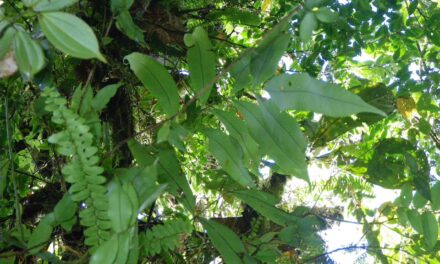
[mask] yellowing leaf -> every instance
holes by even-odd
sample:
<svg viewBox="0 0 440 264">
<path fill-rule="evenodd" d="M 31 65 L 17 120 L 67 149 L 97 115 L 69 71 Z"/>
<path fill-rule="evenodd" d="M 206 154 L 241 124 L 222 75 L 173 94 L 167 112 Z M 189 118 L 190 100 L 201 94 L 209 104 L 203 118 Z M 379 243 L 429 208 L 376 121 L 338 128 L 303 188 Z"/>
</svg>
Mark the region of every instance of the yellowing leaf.
<svg viewBox="0 0 440 264">
<path fill-rule="evenodd" d="M 263 0 L 263 2 L 261 8 L 262 11 L 265 12 L 269 11 L 269 8 L 270 10 L 272 4 L 272 0 Z"/>
<path fill-rule="evenodd" d="M 8 52 L 5 57 L 1 60 L 0 61 L 0 78 L 2 78 L 7 77 L 12 75 L 16 72 L 18 68 L 14 57 L 12 51 Z"/>
<path fill-rule="evenodd" d="M 411 97 L 407 98 L 401 97 L 396 100 L 396 105 L 399 112 L 405 119 L 410 120 L 416 113 L 416 105 L 414 100 Z"/>
</svg>

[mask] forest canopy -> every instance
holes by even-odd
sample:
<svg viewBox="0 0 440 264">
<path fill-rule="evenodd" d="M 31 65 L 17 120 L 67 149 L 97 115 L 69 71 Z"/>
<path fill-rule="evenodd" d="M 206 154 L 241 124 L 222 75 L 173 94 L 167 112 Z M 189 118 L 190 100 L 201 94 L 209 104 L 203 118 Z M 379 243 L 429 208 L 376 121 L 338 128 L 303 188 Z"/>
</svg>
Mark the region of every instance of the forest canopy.
<svg viewBox="0 0 440 264">
<path fill-rule="evenodd" d="M 440 2 L 436 0 L 291 0 L 187 0 L 0 0 L 0 263 L 331 263 L 336 263 L 335 252 L 350 252 L 343 263 L 439 263 L 440 181 L 438 163 L 440 156 L 439 86 L 440 82 Z M 325 232 L 345 224 L 356 225 L 360 235 L 341 232 L 339 236 L 353 236 L 352 242 L 339 248 L 333 247 Z"/>
</svg>

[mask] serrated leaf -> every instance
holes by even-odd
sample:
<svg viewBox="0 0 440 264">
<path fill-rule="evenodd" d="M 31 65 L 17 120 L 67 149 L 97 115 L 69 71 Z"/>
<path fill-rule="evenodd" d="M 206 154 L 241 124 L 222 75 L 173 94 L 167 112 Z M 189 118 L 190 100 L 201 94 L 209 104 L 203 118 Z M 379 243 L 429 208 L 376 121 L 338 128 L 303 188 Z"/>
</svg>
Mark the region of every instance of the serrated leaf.
<svg viewBox="0 0 440 264">
<path fill-rule="evenodd" d="M 226 227 L 218 223 L 204 218 L 200 218 L 200 222 L 204 225 L 203 226 L 207 231 L 208 235 L 216 249 L 219 251 L 222 257 L 226 263 L 235 264 L 243 263 L 239 255 L 245 252 L 244 246 L 240 239 L 233 231 Z"/>
<path fill-rule="evenodd" d="M 281 110 L 290 109 L 304 111 L 311 111 L 321 113 L 328 116 L 337 117 L 348 116 L 362 112 L 370 112 L 385 116 L 384 112 L 366 103 L 358 96 L 336 85 L 314 79 L 307 74 L 297 74 L 293 75 L 283 74 L 273 78 L 265 85 L 265 89 L 271 96 L 270 100 L 275 102 Z"/>
<path fill-rule="evenodd" d="M 192 34 L 185 35 L 185 43 L 188 47 L 187 58 L 190 75 L 191 87 L 199 97 L 201 105 L 204 105 L 208 99 L 212 88 L 214 79 L 216 75 L 215 60 L 215 56 L 212 45 L 209 39 L 207 32 L 201 27 L 197 27 Z"/>
<path fill-rule="evenodd" d="M 254 190 L 241 190 L 239 191 L 235 191 L 234 195 L 244 202 L 249 205 L 255 210 L 275 223 L 281 225 L 285 225 L 289 223 L 292 219 L 292 217 L 281 209 L 275 207 L 275 205 L 278 201 L 276 197 L 262 191 Z"/>
<path fill-rule="evenodd" d="M 95 97 L 91 100 L 91 105 L 95 111 L 100 111 L 104 109 L 110 100 L 116 93 L 118 90 L 122 85 L 121 83 L 116 83 L 118 84 L 114 84 L 108 85 L 99 90 Z"/>
<path fill-rule="evenodd" d="M 315 15 L 311 12 L 307 12 L 305 16 L 303 18 L 300 24 L 300 37 L 303 42 L 308 42 L 311 40 L 313 32 L 317 27 L 318 25 Z"/>
<path fill-rule="evenodd" d="M 108 209 L 108 215 L 112 225 L 112 229 L 116 232 L 121 232 L 128 229 L 132 221 L 132 216 L 136 210 L 133 206 L 129 196 L 125 191 L 121 185 L 121 184 L 115 182 L 110 186 L 109 197 L 109 203 L 110 205 Z"/>
<path fill-rule="evenodd" d="M 65 8 L 74 4 L 79 1 L 77 0 L 39 0 L 35 6 L 34 4 L 33 10 L 37 12 L 41 12 L 56 11 Z"/>
<path fill-rule="evenodd" d="M 17 63 L 19 71 L 28 78 L 31 78 L 42 69 L 45 65 L 45 59 L 42 48 L 36 41 L 32 39 L 28 33 L 22 31 L 18 31 L 15 35 L 13 43 L 13 47 L 14 51 L 15 59 Z"/>
<path fill-rule="evenodd" d="M 118 251 L 118 236 L 119 235 L 115 234 L 110 239 L 101 244 L 93 254 L 90 259 L 90 264 L 115 263 L 113 262 L 116 258 Z"/>
<path fill-rule="evenodd" d="M 38 20 L 42 30 L 49 42 L 61 51 L 73 57 L 84 59 L 96 58 L 102 62 L 106 62 L 105 58 L 100 52 L 97 39 L 92 29 L 81 19 L 71 14 L 63 12 L 44 12 L 39 15 Z"/>
<path fill-rule="evenodd" d="M 438 234 L 438 223 L 435 216 L 432 212 L 427 211 L 422 214 L 421 219 L 422 217 L 423 233 L 424 239 L 427 245 L 428 245 L 428 249 L 433 249 L 437 242 Z"/>
<path fill-rule="evenodd" d="M 262 102 L 258 105 L 247 102 L 243 102 L 237 101 L 235 104 L 240 112 L 244 116 L 250 132 L 255 141 L 259 142 L 261 151 L 270 156 L 280 168 L 282 173 L 292 175 L 305 180 L 309 182 L 307 170 L 307 165 L 305 159 L 305 151 L 307 144 L 304 137 L 301 132 L 299 127 L 294 118 L 285 113 L 281 113 L 274 105 L 267 102 Z"/>
<path fill-rule="evenodd" d="M 131 15 L 127 10 L 120 12 L 117 18 L 116 23 L 117 28 L 129 38 L 135 41 L 140 44 L 144 45 L 146 44 L 145 42 L 144 35 L 141 29 L 135 24 Z"/>
<path fill-rule="evenodd" d="M 178 89 L 174 81 L 171 76 L 163 66 L 150 57 L 140 53 L 135 52 L 126 56 L 125 58 L 129 63 L 132 70 L 141 81 L 146 88 L 157 98 L 161 107 L 167 115 L 172 116 L 179 111 L 179 98 Z"/>
<path fill-rule="evenodd" d="M 331 10 L 330 8 L 326 7 L 322 7 L 318 9 L 318 10 L 315 14 L 316 18 L 320 21 L 326 23 L 332 23 L 337 21 L 339 17 L 338 14 Z"/>
<path fill-rule="evenodd" d="M 243 163 L 243 156 L 240 148 L 233 142 L 229 136 L 221 132 L 216 131 L 212 129 L 205 129 L 204 134 L 209 138 L 209 150 L 219 162 L 222 167 L 230 176 L 230 177 L 243 186 L 255 186 L 250 176 Z"/>
</svg>

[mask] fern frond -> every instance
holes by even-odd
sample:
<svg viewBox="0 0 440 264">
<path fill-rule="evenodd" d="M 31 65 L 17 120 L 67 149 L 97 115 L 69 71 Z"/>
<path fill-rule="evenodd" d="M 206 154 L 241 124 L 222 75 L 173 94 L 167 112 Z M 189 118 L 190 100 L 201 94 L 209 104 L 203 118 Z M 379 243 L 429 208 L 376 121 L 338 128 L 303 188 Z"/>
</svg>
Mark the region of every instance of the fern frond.
<svg viewBox="0 0 440 264">
<path fill-rule="evenodd" d="M 106 195 L 107 190 L 105 186 L 106 178 L 102 176 L 103 168 L 98 165 L 99 159 L 96 153 L 99 149 L 93 145 L 93 136 L 90 132 L 90 128 L 80 116 L 65 106 L 67 102 L 55 89 L 47 89 L 42 93 L 45 98 L 46 105 L 45 109 L 52 113 L 52 121 L 61 126 L 63 130 L 49 137 L 48 141 L 56 146 L 57 152 L 71 159 L 69 163 L 63 167 L 62 172 L 66 181 L 71 184 L 69 191 L 72 200 L 76 202 L 82 202 L 83 208 L 79 214 L 80 218 L 80 222 L 85 228 L 85 244 L 94 247 L 99 245 L 110 237 L 109 233 L 110 225 L 107 213 L 108 203 L 108 199 Z"/>
<path fill-rule="evenodd" d="M 175 219 L 167 221 L 162 225 L 158 225 L 149 230 L 143 235 L 141 239 L 145 252 L 147 256 L 152 256 L 158 254 L 162 252 L 171 251 L 178 247 L 183 235 L 190 233 L 192 231 L 192 227 L 190 223 L 181 219 Z"/>
</svg>

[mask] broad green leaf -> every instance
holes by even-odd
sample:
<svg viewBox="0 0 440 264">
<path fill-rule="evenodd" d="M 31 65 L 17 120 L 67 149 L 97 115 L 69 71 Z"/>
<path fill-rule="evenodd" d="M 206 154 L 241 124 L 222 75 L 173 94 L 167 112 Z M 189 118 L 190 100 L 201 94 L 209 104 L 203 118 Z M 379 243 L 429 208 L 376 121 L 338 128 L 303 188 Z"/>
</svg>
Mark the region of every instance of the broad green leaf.
<svg viewBox="0 0 440 264">
<path fill-rule="evenodd" d="M 75 216 L 77 205 L 71 200 L 70 195 L 66 194 L 65 194 L 62 199 L 58 202 L 54 209 L 54 216 L 57 223 L 61 223 L 69 220 Z"/>
<path fill-rule="evenodd" d="M 15 35 L 13 43 L 14 53 L 17 64 L 20 71 L 27 78 L 31 78 L 42 69 L 45 65 L 45 59 L 42 48 L 36 41 L 32 39 L 28 33 L 22 31 L 18 31 Z"/>
<path fill-rule="evenodd" d="M 407 183 L 408 184 L 403 185 L 401 189 L 400 198 L 399 196 L 400 204 L 400 205 L 404 207 L 408 207 L 409 206 L 411 202 L 413 197 L 412 190 L 413 189 L 411 185 Z"/>
<path fill-rule="evenodd" d="M 427 204 L 428 200 L 423 197 L 420 193 L 420 192 L 417 191 L 414 196 L 412 201 L 415 209 L 416 208 L 419 209 L 424 207 Z"/>
<path fill-rule="evenodd" d="M 39 15 L 38 20 L 42 30 L 49 42 L 61 51 L 73 57 L 84 59 L 96 58 L 102 62 L 106 62 L 104 56 L 100 53 L 97 39 L 92 29 L 81 19 L 71 14 L 63 12 L 44 12 Z"/>
<path fill-rule="evenodd" d="M 243 263 L 241 257 L 240 259 L 240 254 L 244 253 L 245 249 L 243 244 L 240 239 L 233 231 L 226 227 L 214 221 L 202 218 L 200 220 L 207 232 L 210 239 L 215 247 L 220 253 L 225 262 L 229 264 L 238 264 Z"/>
<path fill-rule="evenodd" d="M 411 225 L 414 229 L 414 230 L 420 234 L 423 234 L 423 228 L 422 217 L 418 211 L 414 209 L 409 209 L 411 210 L 407 210 L 407 213 L 408 219 Z"/>
<path fill-rule="evenodd" d="M 338 117 L 347 116 L 362 112 L 368 112 L 385 115 L 382 111 L 366 103 L 358 96 L 336 85 L 314 79 L 307 74 L 298 74 L 292 75 L 285 74 L 274 77 L 265 86 L 266 91 L 270 94 L 272 100 L 279 106 L 281 110 L 291 109 L 303 111 L 311 111 L 321 113 L 328 116 Z"/>
<path fill-rule="evenodd" d="M 207 101 L 214 83 L 213 82 L 216 75 L 215 56 L 212 45 L 209 39 L 207 32 L 201 27 L 197 27 L 192 34 L 186 34 L 184 39 L 185 43 L 188 48 L 187 57 L 190 75 L 191 87 L 196 93 L 199 96 L 201 105 L 204 105 Z"/>
<path fill-rule="evenodd" d="M 244 117 L 250 132 L 255 141 L 259 142 L 261 151 L 269 155 L 274 160 L 281 170 L 282 173 L 292 175 L 305 180 L 309 182 L 307 170 L 307 165 L 305 159 L 305 151 L 307 144 L 305 139 L 301 132 L 299 127 L 294 118 L 286 113 L 280 113 L 276 107 L 268 102 L 262 102 L 258 105 L 247 102 L 237 101 L 235 104 L 240 112 Z"/>
<path fill-rule="evenodd" d="M 268 193 L 262 191 L 254 190 L 241 190 L 234 192 L 235 197 L 236 196 L 245 203 L 251 206 L 255 210 L 275 223 L 281 225 L 285 225 L 289 223 L 292 219 L 292 218 L 289 214 L 278 208 L 274 206 L 278 201 L 278 199 Z"/>
<path fill-rule="evenodd" d="M 0 21 L 0 30 L 3 34 L 0 38 L 0 60 L 4 59 L 6 55 L 10 50 L 13 42 L 16 31 L 8 21 Z"/>
<path fill-rule="evenodd" d="M 32 233 L 32 234 L 29 239 L 27 246 L 28 249 L 30 254 L 35 254 L 40 251 L 43 247 L 47 245 L 47 244 L 51 238 L 51 236 L 53 229 L 53 218 L 54 218 L 53 214 L 49 214 L 44 217 L 39 223 Z"/>
<path fill-rule="evenodd" d="M 316 18 L 320 21 L 326 23 L 332 23 L 337 21 L 339 17 L 338 14 L 333 11 L 327 7 L 320 7 L 315 14 Z"/>
<path fill-rule="evenodd" d="M 159 151 L 159 168 L 158 170 L 160 175 L 162 175 L 174 190 L 174 194 L 176 195 L 178 190 L 183 192 L 182 203 L 188 210 L 193 211 L 195 206 L 195 198 L 190 187 L 185 175 L 181 171 L 180 165 L 178 160 L 173 149 L 170 148 Z"/>
<path fill-rule="evenodd" d="M 421 219 L 422 217 L 423 233 L 424 239 L 427 245 L 428 245 L 428 249 L 432 249 L 436 245 L 438 236 L 438 223 L 435 216 L 432 212 L 427 211 L 422 214 Z"/>
<path fill-rule="evenodd" d="M 116 24 L 117 28 L 129 38 L 135 41 L 140 44 L 144 45 L 146 44 L 142 30 L 135 24 L 131 15 L 127 10 L 121 12 L 118 16 L 116 20 Z"/>
<path fill-rule="evenodd" d="M 113 231 L 117 232 L 121 232 L 129 228 L 132 220 L 133 213 L 137 211 L 130 200 L 129 194 L 125 192 L 123 188 L 120 183 L 115 182 L 110 186 L 109 195 L 109 201 L 108 216 L 110 220 Z"/>
<path fill-rule="evenodd" d="M 307 12 L 305 16 L 303 18 L 300 24 L 300 37 L 303 42 L 308 42 L 311 40 L 313 32 L 317 27 L 318 25 L 315 15 L 311 12 Z"/>
<path fill-rule="evenodd" d="M 244 186 L 255 186 L 251 178 L 243 163 L 243 156 L 240 148 L 233 142 L 229 136 L 221 132 L 210 129 L 205 129 L 204 134 L 209 138 L 209 150 L 219 162 L 222 167 L 231 177 L 233 179 L 241 185 Z"/>
<path fill-rule="evenodd" d="M 91 105 L 95 111 L 100 111 L 104 109 L 110 100 L 116 93 L 118 90 L 122 85 L 121 83 L 116 83 L 118 84 L 114 84 L 108 85 L 99 90 L 95 97 L 91 100 Z"/>
<path fill-rule="evenodd" d="M 167 115 L 172 116 L 176 114 L 179 110 L 179 98 L 178 89 L 174 81 L 171 76 L 164 67 L 152 58 L 143 54 L 136 52 L 126 55 L 125 59 L 129 61 L 130 67 L 143 84 L 158 100 L 161 107 Z"/>
<path fill-rule="evenodd" d="M 254 79 L 254 85 L 258 85 L 265 81 L 269 78 L 274 74 L 278 67 L 279 62 L 282 56 L 285 52 L 289 44 L 290 40 L 290 35 L 284 32 L 280 32 L 270 43 L 262 43 L 255 51 L 251 58 L 250 67 L 250 71 Z"/>
<path fill-rule="evenodd" d="M 432 200 L 431 204 L 432 210 L 439 210 L 440 208 L 440 181 L 439 181 L 435 183 L 431 190 Z"/>
<path fill-rule="evenodd" d="M 128 225 L 133 226 L 135 223 L 137 218 L 139 206 L 139 201 L 138 196 L 135 189 L 131 183 L 124 183 L 122 186 L 122 190 L 128 197 L 130 201 L 130 204 L 132 208 L 132 212 L 130 218 L 130 224 Z"/>
<path fill-rule="evenodd" d="M 115 260 L 118 253 L 119 246 L 118 243 L 119 242 L 118 238 L 118 234 L 113 234 L 113 236 L 108 240 L 101 244 L 93 254 L 90 259 L 90 264 L 115 263 Z"/>
<path fill-rule="evenodd" d="M 128 146 L 133 156 L 136 160 L 139 165 L 146 167 L 153 165 L 157 158 L 153 156 L 152 151 L 151 151 L 145 146 L 139 143 L 138 141 L 132 139 L 128 141 Z"/>
<path fill-rule="evenodd" d="M 235 93 L 252 84 L 256 88 L 260 83 L 265 81 L 274 74 L 278 66 L 278 63 L 288 46 L 290 39 L 289 34 L 285 34 L 290 24 L 291 15 L 290 15 L 283 18 L 283 20 L 265 34 L 259 43 L 257 47 L 248 52 L 237 61 L 233 63 L 230 70 L 232 77 L 236 80 L 232 91 Z"/>
<path fill-rule="evenodd" d="M 219 110 L 213 110 L 214 113 L 224 125 L 228 131 L 230 135 L 238 141 L 242 147 L 244 151 L 246 157 L 251 160 L 252 163 L 259 164 L 260 162 L 259 147 L 255 140 L 251 137 L 245 123 L 239 119 L 236 115 L 232 113 Z"/>
<path fill-rule="evenodd" d="M 323 1 L 324 0 L 306 0 L 305 3 L 305 7 L 310 10 L 311 10 L 316 7 L 319 7 Z"/>
<path fill-rule="evenodd" d="M 39 0 L 35 6 L 34 4 L 33 10 L 38 12 L 42 12 L 55 11 L 65 8 L 74 4 L 79 1 L 77 0 Z"/>
<path fill-rule="evenodd" d="M 118 234 L 118 246 L 117 255 L 115 260 L 114 263 L 127 263 L 127 259 L 130 252 L 130 241 L 131 235 L 129 231 L 130 230 L 127 230 L 123 232 Z"/>
</svg>

